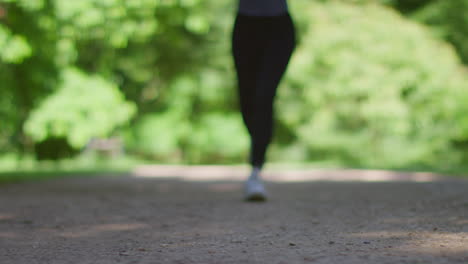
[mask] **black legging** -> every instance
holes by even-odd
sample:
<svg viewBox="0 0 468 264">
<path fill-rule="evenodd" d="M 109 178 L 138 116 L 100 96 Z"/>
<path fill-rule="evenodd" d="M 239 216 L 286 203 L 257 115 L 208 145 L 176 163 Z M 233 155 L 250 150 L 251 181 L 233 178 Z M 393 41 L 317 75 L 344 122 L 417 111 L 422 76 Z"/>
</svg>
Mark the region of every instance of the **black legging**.
<svg viewBox="0 0 468 264">
<path fill-rule="evenodd" d="M 289 14 L 271 17 L 265 17 L 247 16 L 238 14 L 234 25 L 232 46 L 238 81 L 238 87 L 242 117 L 250 135 L 251 145 L 250 162 L 252 166 L 261 168 L 265 161 L 265 154 L 273 133 L 273 108 L 276 91 L 279 83 L 287 67 L 290 58 L 295 46 L 295 35 L 294 26 Z"/>
</svg>

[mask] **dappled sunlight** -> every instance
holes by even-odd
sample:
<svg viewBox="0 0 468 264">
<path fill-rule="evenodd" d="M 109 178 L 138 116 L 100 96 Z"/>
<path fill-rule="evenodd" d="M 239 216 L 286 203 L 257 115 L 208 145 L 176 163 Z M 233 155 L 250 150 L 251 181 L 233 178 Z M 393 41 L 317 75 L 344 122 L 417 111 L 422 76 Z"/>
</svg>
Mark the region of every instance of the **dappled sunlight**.
<svg viewBox="0 0 468 264">
<path fill-rule="evenodd" d="M 374 182 L 408 181 L 413 182 L 428 182 L 441 180 L 441 177 L 431 173 L 404 173 L 379 170 L 303 170 L 278 172 L 267 171 L 268 180 L 282 182 L 320 181 L 351 181 Z"/>
<path fill-rule="evenodd" d="M 452 232 L 426 231 L 420 231 L 416 232 L 408 231 L 378 231 L 374 232 L 369 232 L 350 234 L 349 237 L 354 238 L 359 238 L 368 241 L 372 241 L 373 246 L 377 247 L 381 244 L 390 244 L 386 250 L 400 253 L 416 253 L 435 256 L 447 254 L 466 254 L 468 251 L 468 234 L 464 232 L 460 232 L 456 233 Z"/>
<path fill-rule="evenodd" d="M 351 170 L 329 169 L 309 169 L 305 170 L 291 169 L 280 169 L 266 168 L 264 174 L 266 180 L 274 182 L 293 182 L 316 181 L 335 181 L 339 182 L 348 181 L 371 182 L 393 182 L 397 181 L 420 182 L 429 182 L 447 179 L 434 173 L 418 172 L 401 172 L 378 170 Z M 137 167 L 132 173 L 133 177 L 144 178 L 175 178 L 187 181 L 199 181 L 203 182 L 220 180 L 239 181 L 244 180 L 248 176 L 249 170 L 247 166 L 190 166 L 176 165 L 172 166 L 168 165 L 148 165 Z"/>
<path fill-rule="evenodd" d="M 406 218 L 392 217 L 390 218 L 382 219 L 382 223 L 388 225 L 406 226 L 417 225 L 420 223 L 425 221 L 424 217 L 416 217 Z M 446 226 L 455 227 L 462 227 L 466 226 L 467 227 L 465 231 L 467 231 L 468 233 L 468 219 L 461 219 L 460 216 L 453 216 L 447 215 L 443 217 L 443 221 Z M 440 227 L 434 226 L 435 230 L 433 231 L 437 231 L 437 230 L 441 231 Z"/>
<path fill-rule="evenodd" d="M 161 178 L 174 177 L 189 181 L 202 181 L 225 180 L 241 180 L 245 178 L 248 172 L 248 168 L 245 166 L 217 166 L 213 165 L 201 166 L 193 166 L 149 165 L 144 166 L 140 166 L 133 170 L 132 175 L 136 177 L 145 178 Z"/>
</svg>

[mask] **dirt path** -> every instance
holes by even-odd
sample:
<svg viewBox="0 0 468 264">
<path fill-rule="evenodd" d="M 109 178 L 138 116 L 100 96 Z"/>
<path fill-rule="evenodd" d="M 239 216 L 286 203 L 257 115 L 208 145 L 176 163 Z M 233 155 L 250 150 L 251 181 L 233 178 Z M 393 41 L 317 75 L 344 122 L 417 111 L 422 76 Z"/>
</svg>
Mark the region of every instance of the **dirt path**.
<svg viewBox="0 0 468 264">
<path fill-rule="evenodd" d="M 148 167 L 137 170 L 134 174 L 109 177 L 58 179 L 32 183 L 0 185 L 0 260 L 1 264 L 126 263 L 203 263 L 357 263 L 468 263 L 468 181 L 439 178 L 424 174 L 417 175 L 382 172 L 334 171 L 269 172 L 267 185 L 272 198 L 266 203 L 244 203 L 241 199 L 241 180 L 245 173 L 244 169 L 224 167 L 201 168 Z"/>
</svg>

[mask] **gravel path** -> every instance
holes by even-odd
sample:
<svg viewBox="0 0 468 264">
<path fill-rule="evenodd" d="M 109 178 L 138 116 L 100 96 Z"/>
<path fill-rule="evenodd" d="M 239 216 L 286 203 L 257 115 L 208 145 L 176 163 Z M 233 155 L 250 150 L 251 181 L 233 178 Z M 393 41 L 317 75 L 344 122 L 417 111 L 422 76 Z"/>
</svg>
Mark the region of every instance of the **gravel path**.
<svg viewBox="0 0 468 264">
<path fill-rule="evenodd" d="M 468 181 L 425 174 L 402 174 L 378 171 L 272 171 L 266 172 L 271 199 L 265 203 L 246 203 L 241 200 L 242 180 L 246 172 L 244 168 L 230 167 L 143 167 L 128 175 L 104 175 L 92 178 L 76 177 L 17 184 L 0 185 L 0 264 L 96 263 L 100 264 L 199 263 L 205 264 L 216 263 L 380 263 L 468 263 Z"/>
</svg>

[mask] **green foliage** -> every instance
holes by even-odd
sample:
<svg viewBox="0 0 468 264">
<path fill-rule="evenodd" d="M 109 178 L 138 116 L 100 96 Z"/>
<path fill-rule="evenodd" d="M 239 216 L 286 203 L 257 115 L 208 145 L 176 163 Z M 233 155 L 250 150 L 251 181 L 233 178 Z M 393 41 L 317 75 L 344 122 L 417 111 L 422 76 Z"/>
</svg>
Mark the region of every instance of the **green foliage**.
<svg viewBox="0 0 468 264">
<path fill-rule="evenodd" d="M 418 11 L 413 15 L 416 20 L 423 22 L 433 27 L 436 32 L 455 46 L 465 64 L 468 64 L 468 0 L 457 0 L 455 1 L 433 1 L 433 3 Z"/>
<path fill-rule="evenodd" d="M 149 157 L 159 161 L 168 162 L 207 163 L 214 162 L 242 162 L 248 146 L 247 136 L 239 115 L 235 114 L 209 113 L 201 115 L 197 121 L 189 121 L 186 115 L 182 115 L 177 111 L 172 110 L 168 112 L 148 115 L 139 120 L 128 133 L 127 140 L 130 151 L 139 153 L 145 157 Z"/>
<path fill-rule="evenodd" d="M 459 91 L 467 88 L 455 53 L 450 47 L 435 39 L 423 27 L 408 21 L 389 9 L 373 4 L 360 6 L 331 2 L 332 3 L 310 5 L 306 13 L 311 25 L 296 53 L 288 74 L 287 84 L 281 90 L 278 107 L 281 121 L 298 142 L 287 142 L 295 147 L 302 146 L 304 153 L 310 153 L 303 159 L 329 158 L 366 166 L 385 166 L 402 167 L 417 164 L 435 164 L 443 157 L 446 164 L 456 161 L 456 155 L 450 154 L 450 141 L 454 134 Z"/>
<path fill-rule="evenodd" d="M 132 126 L 131 130 L 128 131 L 126 140 L 128 144 L 129 149 L 134 152 L 139 153 L 145 157 L 149 157 L 155 159 L 174 162 L 182 159 L 181 147 L 183 139 L 190 130 L 190 124 L 178 113 L 174 111 L 169 111 L 171 112 L 146 115 L 139 119 L 137 123 Z"/>
<path fill-rule="evenodd" d="M 212 113 L 203 115 L 201 119 L 195 125 L 191 133 L 187 135 L 186 139 L 189 147 L 188 152 L 188 157 L 191 162 L 199 163 L 220 162 L 244 162 L 249 143 L 246 131 L 238 114 Z"/>
<path fill-rule="evenodd" d="M 56 10 L 57 18 L 61 23 L 62 27 L 62 32 L 68 37 L 81 39 L 88 38 L 100 39 L 115 47 L 125 47 L 131 38 L 147 38 L 153 34 L 157 28 L 157 20 L 152 18 L 155 8 L 160 5 L 158 1 L 133 1 L 111 0 L 102 1 L 98 0 L 64 1 L 56 0 L 54 2 Z"/>
<path fill-rule="evenodd" d="M 31 48 L 25 39 L 21 36 L 17 36 L 13 35 L 9 32 L 8 28 L 6 28 L 0 24 L 0 61 L 4 63 L 20 63 L 26 58 L 30 56 L 32 52 Z"/>
<path fill-rule="evenodd" d="M 155 1 L 143 0 L 133 1 L 113 0 L 99 1 L 95 0 L 73 1 L 49 0 L 0 0 L 0 80 L 2 87 L 0 114 L 5 122 L 0 133 L 0 142 L 2 148 L 9 147 L 31 150 L 31 140 L 23 133 L 24 123 L 35 108 L 44 104 L 40 103 L 52 93 L 59 93 L 59 76 L 67 75 L 62 71 L 70 67 L 79 69 L 91 79 L 98 75 L 110 83 L 118 84 L 125 97 L 137 103 L 140 113 L 150 112 L 165 106 L 159 104 L 165 93 L 164 88 L 181 75 L 189 73 L 197 77 L 195 67 L 209 51 L 199 48 L 208 32 L 217 28 L 208 22 L 213 16 L 205 13 L 218 4 L 207 5 L 199 1 Z M 99 135 L 103 133 L 99 127 L 89 127 L 88 135 L 77 141 L 81 142 L 91 134 Z M 191 47 L 195 51 L 187 52 Z M 13 66 L 8 64 L 17 63 Z"/>
<path fill-rule="evenodd" d="M 68 69 L 63 71 L 62 80 L 57 91 L 43 101 L 41 105 L 32 112 L 25 124 L 25 132 L 36 141 L 40 142 L 50 137 L 64 137 L 68 139 L 69 144 L 76 148 L 81 148 L 85 146 L 89 140 L 95 137 L 107 137 L 117 128 L 127 123 L 131 117 L 135 114 L 135 105 L 125 101 L 117 86 L 98 76 L 89 76 L 75 69 Z"/>
<path fill-rule="evenodd" d="M 54 21 L 50 19 L 50 12 L 46 8 L 48 1 L 32 0 L 0 0 L 0 38 L 3 46 L 0 50 L 0 82 L 2 86 L 0 93 L 0 115 L 2 119 L 2 128 L 0 134 L 0 148 L 15 151 L 25 152 L 31 150 L 31 141 L 24 135 L 23 124 L 28 117 L 30 111 L 49 93 L 55 88 L 57 69 L 54 60 L 56 34 L 54 26 Z"/>
<path fill-rule="evenodd" d="M 46 142 L 57 137 L 64 138 L 77 149 L 84 146 L 90 138 L 107 136 L 125 131 L 127 152 L 162 162 L 178 162 L 199 163 L 245 161 L 248 145 L 248 139 L 237 109 L 234 72 L 230 51 L 230 37 L 236 1 L 194 0 L 159 1 L 155 0 L 0 0 L 0 115 L 2 122 L 0 129 L 0 148 L 19 155 L 31 153 L 38 142 Z M 281 89 L 277 104 L 279 122 L 271 157 L 278 161 L 298 161 L 335 160 L 346 164 L 368 166 L 402 167 L 422 164 L 438 167 L 457 162 L 459 151 L 467 152 L 468 135 L 466 71 L 461 68 L 456 54 L 444 40 L 453 44 L 462 59 L 467 62 L 467 0 L 448 1 L 430 0 L 297 0 L 290 3 L 300 42 Z M 437 33 L 431 35 L 421 22 L 430 25 Z M 392 11 L 392 6 L 405 15 Z"/>
<path fill-rule="evenodd" d="M 233 102 L 235 99 L 232 79 L 227 85 L 222 79 L 223 73 L 210 68 L 196 76 L 191 75 L 181 76 L 172 82 L 166 94 L 161 96 L 160 111 L 145 116 L 137 121 L 135 125 L 130 128 L 129 136 L 130 149 L 144 155 L 161 161 L 199 163 L 220 162 L 242 162 L 247 149 L 246 136 L 240 117 Z"/>
</svg>

